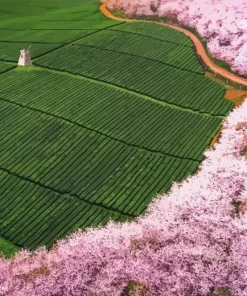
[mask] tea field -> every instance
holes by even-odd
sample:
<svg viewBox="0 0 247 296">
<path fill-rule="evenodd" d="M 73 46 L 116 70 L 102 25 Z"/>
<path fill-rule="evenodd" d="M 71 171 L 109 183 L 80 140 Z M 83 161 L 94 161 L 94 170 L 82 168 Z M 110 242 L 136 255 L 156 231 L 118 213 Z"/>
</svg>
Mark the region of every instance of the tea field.
<svg viewBox="0 0 247 296">
<path fill-rule="evenodd" d="M 204 70 L 197 57 L 192 43 L 185 35 L 169 28 L 147 23 L 126 23 L 109 20 L 100 13 L 98 0 L 72 1 L 45 0 L 35 1 L 26 11 L 22 6 L 30 2 L 26 0 L 3 0 L 4 12 L 0 12 L 0 203 L 0 236 L 18 246 L 32 249 L 44 245 L 49 246 L 76 229 L 103 225 L 111 219 L 115 221 L 127 221 L 145 213 L 147 206 L 158 193 L 167 192 L 174 181 L 178 181 L 195 172 L 203 158 L 203 154 L 218 131 L 222 121 L 234 106 L 224 98 L 225 88 L 204 76 Z M 21 47 L 30 48 L 33 66 L 26 68 L 16 67 Z"/>
</svg>

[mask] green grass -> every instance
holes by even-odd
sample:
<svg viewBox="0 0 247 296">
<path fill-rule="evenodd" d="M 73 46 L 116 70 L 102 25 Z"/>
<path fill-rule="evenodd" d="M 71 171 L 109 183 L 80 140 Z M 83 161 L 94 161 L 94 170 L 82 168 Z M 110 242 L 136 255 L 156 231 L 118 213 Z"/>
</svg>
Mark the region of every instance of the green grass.
<svg viewBox="0 0 247 296">
<path fill-rule="evenodd" d="M 12 243 L 9 241 L 8 241 L 4 238 L 0 236 L 0 252 L 4 257 L 9 258 L 13 256 L 14 254 L 20 250 L 20 248 L 16 246 Z"/>
</svg>

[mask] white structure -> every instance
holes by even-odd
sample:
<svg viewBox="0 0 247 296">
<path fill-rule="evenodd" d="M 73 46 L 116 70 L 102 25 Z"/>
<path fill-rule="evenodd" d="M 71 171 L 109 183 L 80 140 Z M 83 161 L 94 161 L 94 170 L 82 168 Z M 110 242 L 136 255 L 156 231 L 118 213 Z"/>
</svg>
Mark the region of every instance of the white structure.
<svg viewBox="0 0 247 296">
<path fill-rule="evenodd" d="M 21 50 L 20 51 L 20 56 L 19 58 L 18 65 L 23 66 L 31 66 L 32 64 L 32 63 L 29 51 L 27 49 L 23 49 Z"/>
</svg>

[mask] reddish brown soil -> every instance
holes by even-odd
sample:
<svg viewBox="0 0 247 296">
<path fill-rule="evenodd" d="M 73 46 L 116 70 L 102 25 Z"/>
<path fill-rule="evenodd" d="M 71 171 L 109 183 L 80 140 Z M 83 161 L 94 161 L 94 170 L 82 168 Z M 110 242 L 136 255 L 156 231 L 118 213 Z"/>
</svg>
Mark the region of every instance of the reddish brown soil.
<svg viewBox="0 0 247 296">
<path fill-rule="evenodd" d="M 232 101 L 235 105 L 234 108 L 239 107 L 244 101 L 247 97 L 247 91 L 243 91 L 234 89 L 228 89 L 226 93 L 225 98 Z M 213 147 L 215 143 L 217 143 L 220 138 L 223 128 L 220 129 L 220 130 L 213 139 L 210 144 L 210 148 L 212 148 Z"/>
<path fill-rule="evenodd" d="M 233 102 L 235 105 L 235 107 L 239 107 L 244 101 L 247 97 L 247 91 L 238 90 L 234 89 L 229 89 L 226 93 L 225 98 L 229 100 L 233 101 Z"/>
</svg>

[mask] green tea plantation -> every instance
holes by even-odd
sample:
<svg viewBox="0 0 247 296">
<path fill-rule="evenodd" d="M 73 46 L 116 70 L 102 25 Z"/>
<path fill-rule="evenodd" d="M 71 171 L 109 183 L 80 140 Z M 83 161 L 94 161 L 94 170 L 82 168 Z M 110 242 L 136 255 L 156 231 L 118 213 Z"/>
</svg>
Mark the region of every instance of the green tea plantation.
<svg viewBox="0 0 247 296">
<path fill-rule="evenodd" d="M 43 0 L 33 1 L 1 0 L 0 27 L 0 237 L 20 247 L 33 249 L 43 245 L 50 247 L 58 240 L 76 229 L 103 225 L 110 220 L 119 221 L 131 220 L 144 213 L 148 205 L 157 194 L 167 192 L 174 181 L 178 181 L 195 172 L 213 138 L 219 130 L 223 119 L 233 109 L 233 103 L 224 98 L 226 88 L 204 76 L 204 69 L 198 59 L 191 41 L 183 34 L 170 28 L 148 23 L 125 23 L 108 19 L 99 12 L 99 2 L 95 0 Z M 33 65 L 29 67 L 17 66 L 21 48 L 29 48 Z"/>
</svg>

